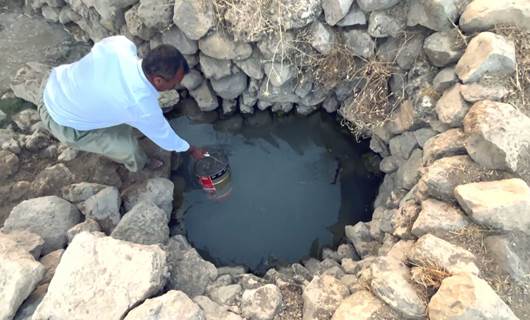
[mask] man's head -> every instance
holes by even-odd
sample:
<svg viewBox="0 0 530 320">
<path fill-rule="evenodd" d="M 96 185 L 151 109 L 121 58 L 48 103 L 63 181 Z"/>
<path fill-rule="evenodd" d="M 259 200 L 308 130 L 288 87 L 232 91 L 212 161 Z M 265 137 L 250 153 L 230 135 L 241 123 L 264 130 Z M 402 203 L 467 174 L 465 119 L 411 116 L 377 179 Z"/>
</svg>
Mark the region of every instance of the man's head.
<svg viewBox="0 0 530 320">
<path fill-rule="evenodd" d="M 173 89 L 180 83 L 185 74 L 189 73 L 189 67 L 186 61 L 180 52 L 173 46 L 164 44 L 157 47 L 150 51 L 142 61 L 142 68 L 146 76 L 150 82 L 158 91 L 165 91 Z"/>
</svg>

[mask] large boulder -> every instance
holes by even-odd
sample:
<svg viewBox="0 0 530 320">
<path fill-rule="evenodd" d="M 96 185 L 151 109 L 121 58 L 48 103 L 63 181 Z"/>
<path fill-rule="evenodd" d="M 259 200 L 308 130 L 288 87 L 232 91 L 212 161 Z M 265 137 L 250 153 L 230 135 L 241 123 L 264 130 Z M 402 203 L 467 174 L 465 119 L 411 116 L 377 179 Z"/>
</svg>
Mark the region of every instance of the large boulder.
<svg viewBox="0 0 530 320">
<path fill-rule="evenodd" d="M 21 247 L 14 241 L 10 239 L 3 239 L 0 242 L 0 292 L 3 294 L 0 294 L 0 319 L 13 319 L 17 310 L 23 302 L 31 293 L 36 287 L 43 277 L 46 270 L 39 262 L 35 261 L 34 257 Z"/>
<path fill-rule="evenodd" d="M 242 94 L 247 87 L 248 77 L 242 72 L 237 72 L 237 73 L 224 77 L 218 80 L 212 79 L 211 82 L 212 87 L 216 94 L 224 99 L 235 99 Z"/>
<path fill-rule="evenodd" d="M 202 3 L 194 0 L 176 0 L 174 6 L 174 13 L 173 20 L 180 30 L 182 30 L 187 37 L 192 40 L 198 40 L 206 34 L 215 24 L 216 19 L 215 14 L 215 10 L 211 2 L 206 2 Z"/>
<path fill-rule="evenodd" d="M 384 309 L 384 303 L 373 295 L 370 291 L 364 290 L 360 290 L 343 300 L 333 315 L 332 320 L 348 320 L 352 319 L 359 320 L 371 320 L 376 315 Z"/>
<path fill-rule="evenodd" d="M 150 201 L 142 201 L 137 204 L 129 211 L 125 214 L 114 229 L 111 234 L 113 238 L 146 245 L 155 244 L 166 244 L 169 238 L 169 231 L 167 214 Z"/>
<path fill-rule="evenodd" d="M 68 202 L 55 196 L 48 196 L 46 197 L 36 198 L 24 201 L 14 207 L 4 224 L 3 230 L 8 232 L 14 230 L 28 230 L 42 237 L 44 244 L 42 250 L 42 254 L 46 254 L 52 251 L 63 248 L 67 242 L 66 234 L 69 229 L 80 222 L 81 215 L 78 209 Z"/>
<path fill-rule="evenodd" d="M 465 44 L 457 29 L 447 31 L 434 33 L 425 39 L 424 45 L 423 47 L 428 58 L 436 67 L 443 67 L 457 61 L 461 57 L 464 52 Z"/>
<path fill-rule="evenodd" d="M 530 189 L 526 183 L 520 179 L 509 179 L 497 181 L 472 183 L 456 187 L 455 192 L 456 197 L 460 205 L 469 216 L 480 224 L 492 228 L 506 230 L 518 230 L 530 235 Z"/>
<path fill-rule="evenodd" d="M 486 168 L 508 170 L 514 172 L 526 181 L 530 183 L 530 118 L 509 104 L 489 101 L 483 101 L 474 104 L 464 119 L 464 130 L 468 137 L 465 143 L 466 148 L 471 158 Z"/>
<path fill-rule="evenodd" d="M 349 289 L 341 282 L 332 276 L 328 275 L 321 276 L 315 276 L 308 286 L 303 290 L 303 320 L 319 320 L 330 319 L 333 314 L 344 298 L 350 294 Z"/>
<path fill-rule="evenodd" d="M 459 21 L 459 26 L 464 32 L 469 33 L 480 31 L 485 31 L 491 29 L 497 25 L 508 24 L 514 24 L 522 29 L 530 30 L 530 8 L 526 0 L 513 0 L 507 1 L 485 0 L 474 0 L 466 7 Z"/>
<path fill-rule="evenodd" d="M 123 319 L 130 308 L 158 292 L 164 287 L 167 270 L 165 252 L 157 246 L 150 246 L 133 244 L 108 237 L 100 237 L 86 232 L 77 236 L 66 250 L 51 282 L 45 297 L 35 312 L 32 319 L 37 320 L 52 319 L 93 319 L 104 314 L 106 319 Z"/>
<path fill-rule="evenodd" d="M 415 1 L 410 1 L 410 7 L 408 15 L 408 20 L 407 24 L 410 26 L 420 25 L 436 31 L 443 31 L 451 29 L 456 21 L 467 5 L 472 0 L 419 0 Z"/>
<path fill-rule="evenodd" d="M 482 32 L 473 38 L 469 43 L 463 56 L 461 57 L 456 66 L 456 73 L 463 83 L 477 82 L 484 76 L 499 76 L 512 74 L 515 70 L 516 66 L 515 48 L 514 43 L 499 35 L 489 32 Z"/>
<path fill-rule="evenodd" d="M 115 187 L 106 187 L 80 204 L 78 206 L 87 219 L 92 219 L 98 222 L 104 232 L 108 234 L 114 229 L 120 220 L 121 215 L 120 214 L 121 199 L 119 194 L 119 190 Z"/>
<path fill-rule="evenodd" d="M 252 47 L 248 43 L 238 42 L 234 41 L 224 34 L 219 32 L 214 32 L 199 40 L 198 45 L 201 52 L 213 58 L 224 60 L 231 60 L 229 59 L 241 60 L 249 58 L 252 53 Z"/>
<path fill-rule="evenodd" d="M 458 155 L 466 155 L 466 150 L 464 146 L 465 135 L 462 129 L 451 129 L 446 131 L 431 138 L 425 142 L 423 156 L 423 164 L 429 164 L 436 160 L 440 159 L 440 158 Z"/>
<path fill-rule="evenodd" d="M 426 234 L 417 240 L 412 249 L 408 255 L 410 261 L 416 265 L 420 266 L 431 267 L 435 266 L 447 271 L 451 274 L 466 273 L 477 275 L 479 274 L 479 270 L 474 262 L 475 258 L 472 253 L 460 247 L 453 245 L 448 242 L 430 234 Z"/>
<path fill-rule="evenodd" d="M 464 214 L 460 209 L 451 204 L 434 199 L 427 199 L 421 202 L 422 209 L 414 223 L 411 231 L 415 236 L 420 237 L 429 233 L 441 238 L 446 238 L 452 234 L 466 227 L 469 223 Z"/>
<path fill-rule="evenodd" d="M 143 320 L 147 319 L 168 320 L 178 319 L 181 320 L 204 320 L 205 318 L 204 313 L 199 306 L 190 299 L 187 295 L 180 291 L 171 290 L 164 294 L 156 298 L 148 299 L 140 305 L 129 312 L 123 320 Z"/>
<path fill-rule="evenodd" d="M 510 309 L 487 283 L 487 282 L 471 274 L 460 274 L 444 279 L 438 291 L 432 298 L 429 304 L 428 309 L 429 319 L 434 320 L 447 320 L 445 319 L 458 320 L 480 319 L 489 320 L 519 320 Z"/>
<path fill-rule="evenodd" d="M 282 304 L 282 295 L 279 288 L 272 284 L 268 284 L 255 289 L 245 290 L 242 297 L 241 306 L 242 315 L 248 319 L 259 320 L 272 320 L 279 311 Z"/>
<path fill-rule="evenodd" d="M 199 63 L 203 74 L 205 78 L 218 80 L 224 77 L 228 76 L 232 74 L 232 64 L 231 60 L 222 60 L 213 58 L 206 55 L 200 52 L 199 57 Z"/>
<path fill-rule="evenodd" d="M 173 289 L 180 290 L 184 292 L 192 298 L 196 296 L 201 295 L 205 292 L 207 286 L 217 278 L 217 268 L 211 263 L 202 259 L 195 249 L 188 249 L 184 250 L 179 246 L 175 248 L 176 243 L 169 245 L 168 252 L 168 261 L 170 272 L 169 286 Z"/>
<path fill-rule="evenodd" d="M 503 235 L 494 235 L 487 237 L 484 241 L 487 252 L 494 258 L 495 262 L 501 269 L 507 273 L 516 281 L 524 283 L 530 273 L 530 253 L 527 248 L 530 241 L 530 236 L 526 234 L 518 232 L 513 232 Z"/>
<path fill-rule="evenodd" d="M 169 179 L 163 178 L 153 178 L 146 181 L 140 182 L 128 188 L 122 192 L 123 203 L 126 211 L 129 211 L 139 203 L 143 201 L 150 201 L 156 205 L 165 212 L 169 220 L 173 207 L 173 200 L 174 184 Z"/>
<path fill-rule="evenodd" d="M 21 248 L 28 252 L 37 260 L 41 256 L 42 248 L 44 244 L 44 240 L 38 235 L 34 233 L 27 230 L 13 230 L 8 233 L 0 231 L 0 242 L 5 241 L 9 241 L 14 242 Z"/>
<path fill-rule="evenodd" d="M 174 0 L 140 0 L 138 8 L 138 16 L 145 26 L 158 30 L 163 30 L 167 28 L 172 25 L 172 20 L 174 12 L 173 6 L 175 2 Z"/>
<path fill-rule="evenodd" d="M 373 277 L 371 284 L 372 290 L 375 295 L 386 303 L 394 310 L 402 314 L 408 319 L 424 319 L 426 308 L 426 304 L 419 294 L 410 280 L 410 270 L 396 259 L 386 257 L 384 258 L 378 258 L 376 262 L 371 265 L 371 273 Z"/>
</svg>

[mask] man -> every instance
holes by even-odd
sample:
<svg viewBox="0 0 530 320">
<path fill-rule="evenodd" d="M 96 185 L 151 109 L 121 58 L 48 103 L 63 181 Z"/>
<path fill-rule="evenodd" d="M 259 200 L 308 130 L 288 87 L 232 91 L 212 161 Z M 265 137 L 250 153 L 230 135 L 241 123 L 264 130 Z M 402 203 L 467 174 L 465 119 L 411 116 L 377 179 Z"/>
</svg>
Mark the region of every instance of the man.
<svg viewBox="0 0 530 320">
<path fill-rule="evenodd" d="M 77 149 L 103 155 L 122 164 L 130 171 L 135 172 L 142 169 L 146 164 L 153 170 L 164 164 L 158 159 L 148 159 L 143 150 L 139 147 L 137 139 L 133 136 L 132 127 L 136 128 L 155 143 L 165 150 L 178 152 L 191 151 L 193 155 L 199 152 L 176 134 L 164 117 L 158 102 L 159 92 L 174 89 L 189 71 L 186 61 L 177 49 L 169 45 L 162 45 L 150 51 L 143 60 L 138 58 L 136 46 L 124 36 L 112 36 L 104 39 L 96 43 L 89 53 L 80 60 L 74 63 L 57 67 L 52 70 L 46 83 L 43 94 L 43 105 L 38 108 L 44 125 L 58 140 Z"/>
</svg>

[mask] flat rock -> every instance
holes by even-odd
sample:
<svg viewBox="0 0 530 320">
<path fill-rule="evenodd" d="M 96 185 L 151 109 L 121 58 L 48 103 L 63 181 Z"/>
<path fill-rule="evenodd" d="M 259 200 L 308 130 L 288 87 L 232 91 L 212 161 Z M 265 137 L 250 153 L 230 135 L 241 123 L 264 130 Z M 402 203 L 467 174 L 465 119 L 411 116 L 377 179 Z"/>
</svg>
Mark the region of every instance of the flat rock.
<svg viewBox="0 0 530 320">
<path fill-rule="evenodd" d="M 215 16 L 215 10 L 212 3 L 208 2 L 203 5 L 203 4 L 193 0 L 175 0 L 173 20 L 180 30 L 191 40 L 198 40 L 206 34 L 215 24 L 216 19 Z"/>
<path fill-rule="evenodd" d="M 80 221 L 81 215 L 78 209 L 68 202 L 55 196 L 48 196 L 46 197 L 36 198 L 24 201 L 14 207 L 9 216 L 4 223 L 3 230 L 7 232 L 15 230 L 27 230 L 42 237 L 44 244 L 42 250 L 42 254 L 46 254 L 52 251 L 63 248 L 67 241 L 66 232 Z"/>
<path fill-rule="evenodd" d="M 122 217 L 118 224 L 113 230 L 111 234 L 113 238 L 146 245 L 155 244 L 166 244 L 169 238 L 169 233 L 168 220 L 166 213 L 153 203 L 147 200 L 138 203 Z"/>
<path fill-rule="evenodd" d="M 474 262 L 475 258 L 474 255 L 468 251 L 430 234 L 426 234 L 419 238 L 408 255 L 410 261 L 417 265 L 428 267 L 434 265 L 443 269 L 452 274 L 467 273 L 478 275 L 480 271 Z"/>
<path fill-rule="evenodd" d="M 133 244 L 107 237 L 100 237 L 86 232 L 77 236 L 66 250 L 51 282 L 47 294 L 35 312 L 32 319 L 39 320 L 54 318 L 61 319 L 73 318 L 80 319 L 93 319 L 99 315 L 105 314 L 106 319 L 123 319 L 130 307 L 137 304 L 161 290 L 165 283 L 165 275 L 167 271 L 165 252 L 158 247 Z"/>
<path fill-rule="evenodd" d="M 190 299 L 187 295 L 180 291 L 171 290 L 159 297 L 148 299 L 140 305 L 131 310 L 123 320 L 142 320 L 147 319 L 170 320 L 174 319 L 185 320 L 204 320 L 205 318 L 204 313 L 198 305 Z"/>
<path fill-rule="evenodd" d="M 180 290 L 184 292 L 192 298 L 196 296 L 201 295 L 205 292 L 207 286 L 217 278 L 217 270 L 213 264 L 205 260 L 199 255 L 195 249 L 188 249 L 184 251 L 170 247 L 168 250 L 169 257 L 168 262 L 170 269 L 170 273 L 169 286 L 173 289 Z"/>
<path fill-rule="evenodd" d="M 427 199 L 421 202 L 422 209 L 412 227 L 412 232 L 415 236 L 420 237 L 429 233 L 441 238 L 446 238 L 454 232 L 465 228 L 469 223 L 461 210 L 451 204 L 434 199 Z"/>
<path fill-rule="evenodd" d="M 410 270 L 400 262 L 391 258 L 378 258 L 376 262 L 371 265 L 371 269 L 373 277 L 371 281 L 371 285 L 374 295 L 382 300 L 394 310 L 402 314 L 408 319 L 424 319 L 426 311 L 426 303 L 420 297 L 410 280 Z"/>
<path fill-rule="evenodd" d="M 303 295 L 303 319 L 308 320 L 319 320 L 330 319 L 343 300 L 345 298 L 350 294 L 349 289 L 337 279 L 329 275 L 324 275 L 322 276 L 315 276 L 308 286 L 304 288 Z"/>
<path fill-rule="evenodd" d="M 168 218 L 170 217 L 173 209 L 173 198 L 174 184 L 169 179 L 163 178 L 153 178 L 146 181 L 140 182 L 128 188 L 122 192 L 122 196 L 125 210 L 129 211 L 140 202 L 145 201 L 150 201 L 156 205 L 165 212 Z"/>
<path fill-rule="evenodd" d="M 450 319 L 455 320 L 481 319 L 488 320 L 495 320 L 499 319 L 508 320 L 516 320 L 518 319 L 509 308 L 485 281 L 471 274 L 460 274 L 444 279 L 436 294 L 431 299 L 428 308 L 429 319 L 434 320 Z"/>
<path fill-rule="evenodd" d="M 360 290 L 343 300 L 333 315 L 332 320 L 348 320 L 352 319 L 359 320 L 371 320 L 379 312 L 384 309 L 384 303 L 373 295 L 370 291 L 364 290 Z"/>
<path fill-rule="evenodd" d="M 469 106 L 460 93 L 461 88 L 461 84 L 456 84 L 451 88 L 445 91 L 440 99 L 436 102 L 436 112 L 440 121 L 444 123 L 451 127 L 458 127 L 462 126 L 463 120 L 469 109 Z"/>
<path fill-rule="evenodd" d="M 82 183 L 77 183 L 66 186 L 62 189 L 62 198 L 69 201 L 73 203 L 78 203 L 86 200 L 94 195 L 108 186 L 100 184 L 95 183 L 81 182 Z"/>
<path fill-rule="evenodd" d="M 526 181 L 530 183 L 530 118 L 529 118 L 511 105 L 492 101 L 482 101 L 474 104 L 464 119 L 464 130 L 468 137 L 465 142 L 466 149 L 471 158 L 486 168 L 507 170 L 514 172 Z"/>
<path fill-rule="evenodd" d="M 458 186 L 455 190 L 455 195 L 460 205 L 471 218 L 480 224 L 492 228 L 504 230 L 518 230 L 530 235 L 530 189 L 526 183 L 520 179 L 508 179 L 504 180 L 472 183 Z"/>
<path fill-rule="evenodd" d="M 263 320 L 272 320 L 279 311 L 282 304 L 282 295 L 280 289 L 276 286 L 272 284 L 268 284 L 255 289 L 245 290 L 242 297 L 241 306 L 242 315 L 248 319 Z"/>
<path fill-rule="evenodd" d="M 0 304 L 3 306 L 0 309 L 0 319 L 13 319 L 17 310 L 23 302 L 37 286 L 43 277 L 45 272 L 45 268 L 35 260 L 33 256 L 11 239 L 3 239 L 0 242 L 0 292 L 3 292 L 0 296 Z"/>
<path fill-rule="evenodd" d="M 482 32 L 473 38 L 469 43 L 464 54 L 457 63 L 455 70 L 458 76 L 465 84 L 478 81 L 485 76 L 499 76 L 512 74 L 515 70 L 516 65 L 515 48 L 513 43 L 502 36 L 489 32 Z"/>
<path fill-rule="evenodd" d="M 528 245 L 530 242 L 530 236 L 519 232 L 512 232 L 504 235 L 495 235 L 487 237 L 484 242 L 488 253 L 492 256 L 501 269 L 510 275 L 515 281 L 523 282 L 527 280 L 528 274 L 530 274 L 530 253 L 528 250 Z"/>
<path fill-rule="evenodd" d="M 465 47 L 465 43 L 456 29 L 440 32 L 434 33 L 425 39 L 424 45 L 423 47 L 427 56 L 433 65 L 439 67 L 443 67 L 457 61 L 463 55 Z"/>
<path fill-rule="evenodd" d="M 469 33 L 480 31 L 484 31 L 492 29 L 495 25 L 510 24 L 514 24 L 519 27 L 526 30 L 530 30 L 530 9 L 526 0 L 499 1 L 491 0 L 474 0 L 465 9 L 460 18 L 459 26 L 464 32 Z"/>
<path fill-rule="evenodd" d="M 423 150 L 423 164 L 427 165 L 440 158 L 466 154 L 466 150 L 464 146 L 465 138 L 466 137 L 462 129 L 451 129 L 437 135 L 429 139 L 425 144 Z"/>
<path fill-rule="evenodd" d="M 11 241 L 15 242 L 17 246 L 31 254 L 36 260 L 40 257 L 44 243 L 44 241 L 41 236 L 32 232 L 25 230 L 13 230 L 7 233 L 0 231 L 0 241 Z"/>
<path fill-rule="evenodd" d="M 454 189 L 459 185 L 473 182 L 497 180 L 510 175 L 501 171 L 485 169 L 471 159 L 470 156 L 462 155 L 443 158 L 435 161 L 425 169 L 426 171 L 419 180 L 418 185 L 420 191 L 427 196 L 444 201 L 451 202 L 456 202 L 454 196 Z"/>
<path fill-rule="evenodd" d="M 468 102 L 474 103 L 483 100 L 487 100 L 498 101 L 506 97 L 509 93 L 508 89 L 501 85 L 482 85 L 478 83 L 471 83 L 473 84 L 462 85 L 460 88 L 460 93 L 464 99 Z"/>
<path fill-rule="evenodd" d="M 98 222 L 103 231 L 110 234 L 117 225 L 121 217 L 120 211 L 121 201 L 119 190 L 115 187 L 106 187 L 97 193 L 78 205 L 78 206 L 87 219 L 92 219 Z"/>
</svg>

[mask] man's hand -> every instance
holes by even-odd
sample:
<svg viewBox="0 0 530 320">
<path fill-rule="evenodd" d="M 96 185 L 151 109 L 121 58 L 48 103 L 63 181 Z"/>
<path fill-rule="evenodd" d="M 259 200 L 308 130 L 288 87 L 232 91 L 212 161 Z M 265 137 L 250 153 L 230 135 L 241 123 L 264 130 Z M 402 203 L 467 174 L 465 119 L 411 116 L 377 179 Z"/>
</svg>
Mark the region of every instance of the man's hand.
<svg viewBox="0 0 530 320">
<path fill-rule="evenodd" d="M 189 154 L 196 160 L 202 159 L 204 156 L 205 152 L 206 151 L 202 149 L 195 146 L 190 146 L 190 148 L 188 150 Z"/>
</svg>

